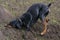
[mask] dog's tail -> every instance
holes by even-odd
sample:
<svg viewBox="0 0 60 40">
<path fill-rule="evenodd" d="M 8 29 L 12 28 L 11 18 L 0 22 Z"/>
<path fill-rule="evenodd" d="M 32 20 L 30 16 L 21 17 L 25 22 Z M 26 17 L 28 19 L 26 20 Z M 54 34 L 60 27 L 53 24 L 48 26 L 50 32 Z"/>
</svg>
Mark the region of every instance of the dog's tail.
<svg viewBox="0 0 60 40">
<path fill-rule="evenodd" d="M 52 2 L 48 4 L 48 8 L 49 7 L 55 2 Z"/>
</svg>

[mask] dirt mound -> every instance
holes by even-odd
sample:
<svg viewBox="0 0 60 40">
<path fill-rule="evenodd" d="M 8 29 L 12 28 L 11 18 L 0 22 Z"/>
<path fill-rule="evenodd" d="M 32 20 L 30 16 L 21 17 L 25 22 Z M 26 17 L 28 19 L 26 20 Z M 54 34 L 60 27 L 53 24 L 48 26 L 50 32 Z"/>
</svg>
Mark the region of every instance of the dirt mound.
<svg viewBox="0 0 60 40">
<path fill-rule="evenodd" d="M 0 40 L 5 40 L 6 39 L 2 32 L 0 30 Z"/>
<path fill-rule="evenodd" d="M 0 6 L 0 23 L 6 22 L 12 19 L 12 17 L 13 17 L 11 13 L 1 5 Z"/>
<path fill-rule="evenodd" d="M 31 31 L 27 31 L 23 29 L 19 30 L 21 29 L 10 28 L 6 28 L 2 29 L 2 33 L 6 36 L 11 40 L 11 39 L 16 40 L 41 40 L 39 39 L 44 40 L 60 40 L 60 26 L 58 25 L 51 25 L 53 24 L 48 25 L 48 31 L 45 35 L 41 36 L 40 33 L 42 28 L 40 26 L 39 28 L 39 23 L 37 23 L 34 25 L 35 26 L 31 28 Z"/>
</svg>

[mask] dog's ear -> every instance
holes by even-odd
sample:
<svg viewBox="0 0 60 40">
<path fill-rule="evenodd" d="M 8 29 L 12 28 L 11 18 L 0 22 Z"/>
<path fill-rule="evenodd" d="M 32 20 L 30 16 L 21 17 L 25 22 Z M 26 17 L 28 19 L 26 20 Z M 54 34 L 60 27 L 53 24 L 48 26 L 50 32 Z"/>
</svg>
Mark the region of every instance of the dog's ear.
<svg viewBox="0 0 60 40">
<path fill-rule="evenodd" d="M 50 7 L 52 3 L 50 3 L 49 2 L 48 7 Z"/>
</svg>

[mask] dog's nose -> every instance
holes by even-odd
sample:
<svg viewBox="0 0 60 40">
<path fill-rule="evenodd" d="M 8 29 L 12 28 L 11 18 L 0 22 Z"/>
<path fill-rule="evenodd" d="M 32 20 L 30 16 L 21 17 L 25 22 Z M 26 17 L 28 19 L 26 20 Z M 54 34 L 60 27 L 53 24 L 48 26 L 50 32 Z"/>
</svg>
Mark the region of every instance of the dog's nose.
<svg viewBox="0 0 60 40">
<path fill-rule="evenodd" d="M 4 27 L 7 27 L 11 28 L 11 26 L 7 24 L 6 23 Z"/>
</svg>

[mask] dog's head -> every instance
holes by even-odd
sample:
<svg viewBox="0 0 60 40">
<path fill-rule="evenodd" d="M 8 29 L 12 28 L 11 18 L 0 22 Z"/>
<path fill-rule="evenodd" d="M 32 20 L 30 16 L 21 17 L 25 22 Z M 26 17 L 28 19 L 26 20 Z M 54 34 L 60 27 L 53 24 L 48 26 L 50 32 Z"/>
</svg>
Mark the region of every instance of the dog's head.
<svg viewBox="0 0 60 40">
<path fill-rule="evenodd" d="M 10 23 L 5 26 L 7 27 L 12 27 L 20 29 L 22 25 L 22 23 L 18 20 L 14 20 L 10 22 L 8 22 Z"/>
</svg>

